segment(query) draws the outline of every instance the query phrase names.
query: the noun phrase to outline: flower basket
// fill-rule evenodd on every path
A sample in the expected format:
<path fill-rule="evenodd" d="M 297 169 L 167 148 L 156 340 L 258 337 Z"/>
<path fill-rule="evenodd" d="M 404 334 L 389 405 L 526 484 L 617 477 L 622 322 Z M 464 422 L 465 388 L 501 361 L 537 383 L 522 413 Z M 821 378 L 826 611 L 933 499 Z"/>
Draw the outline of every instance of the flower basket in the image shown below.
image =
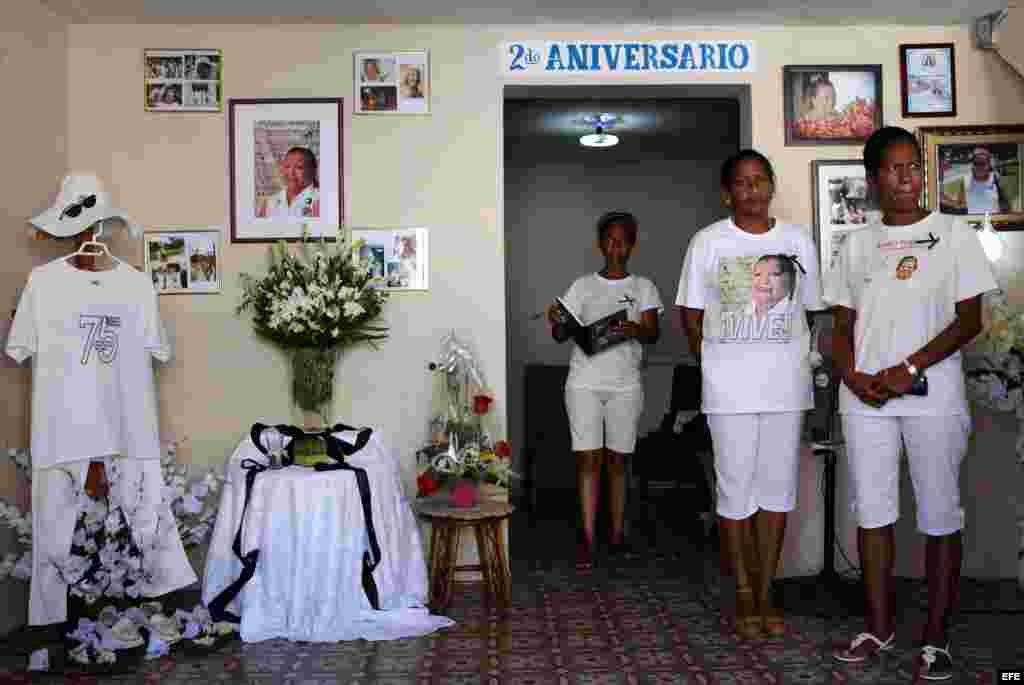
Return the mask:
<path fill-rule="evenodd" d="M 442 495 L 453 499 L 460 483 L 468 482 L 474 484 L 476 499 L 470 506 L 475 506 L 481 498 L 501 498 L 502 491 L 506 500 L 510 481 L 518 475 L 511 470 L 511 446 L 503 440 L 491 446 L 473 443 L 457 450 L 453 445 L 443 446 L 430 446 L 417 452 L 417 460 L 420 464 L 417 480 L 418 497 Z M 468 492 L 462 496 L 464 501 L 470 497 Z M 468 485 L 462 485 L 462 489 L 468 489 Z"/>

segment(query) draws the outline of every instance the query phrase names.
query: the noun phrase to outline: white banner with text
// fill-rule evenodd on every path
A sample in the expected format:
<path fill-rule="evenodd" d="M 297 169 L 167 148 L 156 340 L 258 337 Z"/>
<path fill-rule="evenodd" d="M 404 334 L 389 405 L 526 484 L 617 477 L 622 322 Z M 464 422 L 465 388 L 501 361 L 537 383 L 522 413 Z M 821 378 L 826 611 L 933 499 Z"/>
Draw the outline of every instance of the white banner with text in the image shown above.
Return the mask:
<path fill-rule="evenodd" d="M 755 71 L 754 42 L 745 40 L 689 40 L 640 42 L 620 41 L 528 41 L 508 42 L 501 45 L 501 73 L 507 79 L 546 77 L 555 78 L 566 78 L 584 75 L 618 75 L 642 79 L 650 76 L 694 72 L 742 73 Z"/>

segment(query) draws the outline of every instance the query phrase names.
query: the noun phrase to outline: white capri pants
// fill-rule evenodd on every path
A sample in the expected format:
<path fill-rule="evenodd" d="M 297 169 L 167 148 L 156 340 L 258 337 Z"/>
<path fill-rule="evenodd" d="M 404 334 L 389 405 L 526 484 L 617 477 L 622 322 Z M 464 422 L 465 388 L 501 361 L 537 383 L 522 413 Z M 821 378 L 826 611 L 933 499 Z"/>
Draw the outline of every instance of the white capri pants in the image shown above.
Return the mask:
<path fill-rule="evenodd" d="M 604 448 L 623 454 L 632 454 L 635 449 L 639 418 L 643 409 L 644 393 L 642 386 L 619 390 L 596 390 L 566 386 L 565 399 L 572 441 L 572 450 L 577 451 L 588 451 Z"/>
<path fill-rule="evenodd" d="M 859 526 L 866 529 L 884 527 L 899 519 L 899 484 L 901 448 L 905 445 L 917 508 L 917 526 L 922 533 L 932 536 L 948 535 L 961 530 L 964 524 L 964 512 L 960 504 L 959 481 L 960 466 L 966 453 L 971 427 L 970 417 L 966 415 L 942 416 L 910 416 L 902 417 L 844 414 L 842 418 L 852 489 L 851 509 L 856 513 Z"/>
<path fill-rule="evenodd" d="M 65 560 L 70 553 L 74 531 L 85 497 L 84 487 L 90 461 L 101 461 L 94 459 L 73 462 L 34 470 L 32 481 L 33 566 L 30 586 L 29 625 L 45 625 L 67 620 L 67 587 L 52 560 Z M 186 555 L 173 517 L 168 508 L 165 512 L 173 526 L 170 530 L 158 529 L 158 513 L 162 503 L 163 479 L 159 459 L 113 458 L 102 459 L 110 485 L 109 502 L 111 508 L 121 505 L 126 514 L 135 541 L 144 545 L 159 535 L 157 558 L 151 561 L 158 572 L 153 584 L 144 596 L 155 597 L 195 583 L 198 579 Z"/>
<path fill-rule="evenodd" d="M 724 518 L 740 520 L 750 517 L 760 509 L 776 512 L 788 512 L 795 509 L 798 477 L 800 436 L 804 417 L 804 411 L 736 414 L 708 414 L 707 418 L 712 438 L 717 486 L 717 513 Z"/>

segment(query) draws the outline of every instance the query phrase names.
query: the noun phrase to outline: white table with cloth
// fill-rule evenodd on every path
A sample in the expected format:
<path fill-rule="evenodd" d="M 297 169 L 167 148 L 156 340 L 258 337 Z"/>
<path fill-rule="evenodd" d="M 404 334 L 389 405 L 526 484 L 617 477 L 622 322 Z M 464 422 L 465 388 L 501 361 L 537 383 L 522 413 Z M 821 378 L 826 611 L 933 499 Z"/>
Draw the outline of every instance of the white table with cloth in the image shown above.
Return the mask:
<path fill-rule="evenodd" d="M 375 431 L 359 451 L 345 458 L 348 464 L 365 469 L 368 478 L 373 522 L 380 549 L 380 561 L 372 573 L 379 595 L 380 610 L 373 609 L 362 586 L 363 557 L 369 538 L 354 470 L 319 471 L 299 465 L 261 471 L 255 477 L 241 535 L 241 555 L 259 549 L 255 572 L 227 608 L 240 618 L 241 639 L 252 642 L 279 637 L 298 641 L 386 640 L 423 635 L 454 624 L 448 617 L 430 615 L 427 606 L 428 580 L 421 535 L 409 501 L 404 494 L 395 453 Z M 241 575 L 244 566 L 231 548 L 242 521 L 246 490 L 246 459 L 268 467 L 271 461 L 247 435 L 227 461 L 226 479 L 206 564 L 202 597 L 206 606 Z M 286 445 L 291 439 L 268 427 L 258 438 L 269 451 L 271 444 Z M 356 431 L 340 431 L 332 435 L 350 446 L 356 445 Z"/>

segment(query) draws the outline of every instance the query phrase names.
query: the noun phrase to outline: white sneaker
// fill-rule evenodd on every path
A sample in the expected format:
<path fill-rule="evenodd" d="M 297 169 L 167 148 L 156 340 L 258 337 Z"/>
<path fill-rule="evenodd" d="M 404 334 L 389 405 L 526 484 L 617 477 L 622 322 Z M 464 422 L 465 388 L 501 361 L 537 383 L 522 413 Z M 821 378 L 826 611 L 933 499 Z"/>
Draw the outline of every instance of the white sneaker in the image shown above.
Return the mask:
<path fill-rule="evenodd" d="M 834 659 L 847 663 L 857 663 L 865 661 L 881 652 L 892 650 L 895 638 L 894 631 L 884 642 L 874 635 L 866 632 L 857 635 L 847 647 L 836 649 L 833 653 Z M 873 643 L 874 649 L 857 650 L 860 646 L 866 643 Z"/>

